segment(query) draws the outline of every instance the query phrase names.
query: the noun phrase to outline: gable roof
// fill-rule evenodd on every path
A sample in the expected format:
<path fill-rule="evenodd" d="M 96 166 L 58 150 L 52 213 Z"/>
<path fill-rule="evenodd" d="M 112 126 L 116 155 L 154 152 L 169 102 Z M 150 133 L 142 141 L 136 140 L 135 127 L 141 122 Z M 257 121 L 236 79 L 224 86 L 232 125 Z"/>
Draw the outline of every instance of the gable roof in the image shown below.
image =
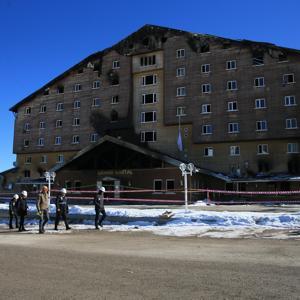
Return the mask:
<path fill-rule="evenodd" d="M 84 155 L 98 147 L 102 145 L 103 143 L 108 142 L 131 150 L 145 155 L 155 159 L 163 161 L 173 166 L 178 167 L 182 163 L 187 163 L 184 161 L 182 161 L 157 151 L 151 150 L 129 142 L 124 140 L 120 139 L 107 135 L 103 136 L 96 144 L 87 146 L 81 150 L 69 161 L 61 165 L 58 165 L 52 168 L 50 171 L 54 171 L 56 172 L 71 164 Z M 230 178 L 222 174 L 217 173 L 201 168 L 197 168 L 197 172 L 206 175 L 210 176 L 226 181 L 230 181 Z"/>
<path fill-rule="evenodd" d="M 162 38 L 166 38 L 177 35 L 184 35 L 188 38 L 193 39 L 210 39 L 217 40 L 221 42 L 228 42 L 241 45 L 248 46 L 258 46 L 269 49 L 274 50 L 279 50 L 285 52 L 291 52 L 300 54 L 300 50 L 282 47 L 270 43 L 253 41 L 247 40 L 238 40 L 225 38 L 212 35 L 204 34 L 198 34 L 176 29 L 169 28 L 160 26 L 146 24 L 138 30 L 114 45 L 105 49 L 101 51 L 96 52 L 90 55 L 81 61 L 47 83 L 37 90 L 20 101 L 10 108 L 10 111 L 17 112 L 18 107 L 27 102 L 43 91 L 59 81 L 69 75 L 72 71 L 84 66 L 89 62 L 102 57 L 106 54 L 112 50 L 114 50 L 121 54 L 126 54 L 122 51 L 124 51 L 124 46 L 128 46 L 131 42 L 138 40 L 142 37 L 146 37 L 149 35 L 154 34 Z"/>

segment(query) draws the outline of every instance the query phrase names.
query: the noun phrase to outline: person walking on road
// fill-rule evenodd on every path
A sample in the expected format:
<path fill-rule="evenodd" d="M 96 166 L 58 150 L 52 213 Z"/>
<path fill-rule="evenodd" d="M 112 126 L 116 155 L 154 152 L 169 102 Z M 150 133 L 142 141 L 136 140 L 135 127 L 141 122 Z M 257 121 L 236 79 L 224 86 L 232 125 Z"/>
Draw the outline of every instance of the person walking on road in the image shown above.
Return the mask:
<path fill-rule="evenodd" d="M 95 197 L 94 199 L 95 211 L 96 212 L 95 219 L 95 229 L 99 229 L 99 225 L 101 227 L 103 227 L 102 223 L 106 217 L 106 214 L 104 206 L 104 195 L 105 189 L 106 188 L 103 187 L 99 188 L 98 192 Z M 100 212 L 101 214 L 101 219 L 100 216 Z"/>
<path fill-rule="evenodd" d="M 72 229 L 71 228 L 68 223 L 67 216 L 69 210 L 68 205 L 68 201 L 66 197 L 67 190 L 64 188 L 62 188 L 59 195 L 56 198 L 56 211 L 55 228 L 53 229 L 58 230 L 58 225 L 61 218 L 61 216 L 65 224 L 66 230 Z"/>
<path fill-rule="evenodd" d="M 15 225 L 17 229 L 19 227 L 18 220 L 16 205 L 16 203 L 19 198 L 18 194 L 15 194 L 11 200 L 10 199 L 9 206 L 9 227 L 10 229 L 14 229 L 13 224 L 13 219 L 15 219 Z"/>
<path fill-rule="evenodd" d="M 42 234 L 45 232 L 44 226 L 45 226 L 49 219 L 49 203 L 50 201 L 48 192 L 48 188 L 47 186 L 43 186 L 41 192 L 39 193 L 36 206 L 37 206 L 37 209 L 40 220 L 39 221 L 39 233 Z"/>
<path fill-rule="evenodd" d="M 16 207 L 18 216 L 20 217 L 19 226 L 19 231 L 27 231 L 24 226 L 25 217 L 27 214 L 28 209 L 27 200 L 27 199 L 28 194 L 26 190 L 22 191 L 20 196 L 16 203 Z"/>

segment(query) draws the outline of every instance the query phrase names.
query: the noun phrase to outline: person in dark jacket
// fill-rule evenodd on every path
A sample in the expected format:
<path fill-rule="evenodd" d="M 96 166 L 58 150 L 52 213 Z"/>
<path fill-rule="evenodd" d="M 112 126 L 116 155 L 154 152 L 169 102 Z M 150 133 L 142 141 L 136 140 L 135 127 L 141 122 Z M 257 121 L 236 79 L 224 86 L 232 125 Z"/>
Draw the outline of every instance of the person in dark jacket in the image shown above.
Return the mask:
<path fill-rule="evenodd" d="M 61 216 L 65 224 L 67 230 L 68 230 L 72 228 L 68 225 L 67 215 L 69 210 L 66 195 L 67 192 L 65 188 L 62 188 L 59 195 L 56 198 L 56 211 L 55 228 L 53 229 L 58 230 L 58 226 Z"/>
<path fill-rule="evenodd" d="M 96 195 L 94 199 L 95 211 L 96 212 L 95 219 L 95 229 L 99 229 L 99 225 L 101 227 L 103 227 L 102 223 L 106 217 L 106 214 L 104 206 L 104 196 L 105 188 L 103 187 L 101 187 Z M 101 219 L 100 216 L 100 212 L 101 214 Z"/>
<path fill-rule="evenodd" d="M 39 222 L 39 233 L 42 234 L 45 232 L 44 226 L 45 226 L 49 219 L 49 199 L 48 188 L 47 186 L 43 186 L 41 192 L 39 193 L 36 206 L 37 206 L 37 211 L 40 219 Z"/>
<path fill-rule="evenodd" d="M 19 227 L 18 222 L 18 218 L 17 214 L 16 203 L 19 198 L 18 194 L 15 194 L 11 200 L 10 199 L 9 206 L 9 228 L 11 229 L 15 228 L 13 226 L 13 220 L 15 217 L 15 225 L 17 229 Z"/>
<path fill-rule="evenodd" d="M 28 194 L 27 191 L 22 191 L 20 196 L 16 203 L 16 207 L 17 213 L 20 218 L 19 227 L 19 231 L 26 231 L 25 227 L 24 226 L 25 217 L 27 214 L 28 207 L 27 202 L 27 198 Z"/>

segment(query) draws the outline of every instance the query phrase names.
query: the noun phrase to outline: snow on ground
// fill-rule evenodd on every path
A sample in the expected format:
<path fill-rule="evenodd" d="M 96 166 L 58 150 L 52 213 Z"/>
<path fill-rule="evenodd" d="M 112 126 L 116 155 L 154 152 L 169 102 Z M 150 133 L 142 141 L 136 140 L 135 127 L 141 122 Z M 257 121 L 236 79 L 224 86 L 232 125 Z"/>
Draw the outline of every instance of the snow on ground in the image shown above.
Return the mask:
<path fill-rule="evenodd" d="M 269 238 L 296 238 L 300 240 L 300 207 L 298 212 L 285 212 L 273 213 L 265 212 L 237 211 L 232 212 L 222 211 L 201 211 L 201 207 L 196 209 L 191 205 L 187 211 L 183 209 L 169 207 L 167 213 L 165 208 L 131 208 L 119 206 L 114 208 L 110 206 L 105 209 L 109 217 L 114 217 L 115 222 L 105 221 L 103 230 L 108 231 L 138 231 L 149 232 L 160 235 L 175 236 L 185 237 L 186 236 L 191 236 L 221 238 L 254 238 L 258 237 Z M 88 219 L 80 223 L 72 224 L 72 228 L 76 230 L 89 229 L 94 229 L 93 220 L 94 208 L 90 206 L 83 206 L 75 205 L 70 207 L 70 215 L 83 217 L 82 216 L 86 215 Z M 37 232 L 37 220 L 27 220 L 27 226 L 32 234 Z M 29 212 L 35 212 L 36 208 L 34 204 L 29 204 Z M 57 233 L 53 230 L 53 225 L 49 224 L 47 227 L 49 233 Z M 8 210 L 8 204 L 0 204 L 0 210 Z M 51 213 L 55 213 L 55 206 L 51 204 Z M 7 220 L 0 220 L 3 225 L 7 224 Z M 59 233 L 66 232 L 65 230 L 60 230 Z"/>

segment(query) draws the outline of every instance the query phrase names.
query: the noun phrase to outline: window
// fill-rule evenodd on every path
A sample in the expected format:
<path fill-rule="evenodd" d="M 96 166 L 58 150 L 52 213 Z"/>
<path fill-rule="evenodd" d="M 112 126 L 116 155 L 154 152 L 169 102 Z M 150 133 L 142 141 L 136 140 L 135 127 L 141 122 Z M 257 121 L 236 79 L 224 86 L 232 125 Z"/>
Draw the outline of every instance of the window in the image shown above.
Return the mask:
<path fill-rule="evenodd" d="M 40 163 L 47 163 L 47 156 L 46 155 L 42 155 L 40 161 Z"/>
<path fill-rule="evenodd" d="M 285 106 L 295 106 L 296 104 L 296 97 L 294 96 L 285 96 L 284 99 Z"/>
<path fill-rule="evenodd" d="M 185 49 L 177 49 L 176 52 L 176 57 L 179 58 L 184 58 L 185 56 Z"/>
<path fill-rule="evenodd" d="M 40 108 L 40 113 L 45 113 L 46 111 L 46 105 L 41 105 Z"/>
<path fill-rule="evenodd" d="M 94 98 L 92 104 L 93 107 L 99 107 L 101 105 L 101 101 L 100 98 Z"/>
<path fill-rule="evenodd" d="M 44 146 L 44 138 L 39 138 L 38 141 L 38 146 L 42 146 L 40 147 Z"/>
<path fill-rule="evenodd" d="M 85 69 L 81 68 L 77 70 L 77 74 L 81 74 L 85 71 L 83 70 Z"/>
<path fill-rule="evenodd" d="M 201 108 L 201 112 L 202 114 L 206 114 L 211 113 L 211 104 L 202 104 Z"/>
<path fill-rule="evenodd" d="M 78 135 L 74 135 L 72 138 L 72 144 L 79 144 L 80 142 L 80 137 Z"/>
<path fill-rule="evenodd" d="M 118 104 L 119 102 L 119 96 L 117 95 L 113 96 L 112 96 L 111 100 L 111 104 Z"/>
<path fill-rule="evenodd" d="M 30 123 L 25 123 L 24 126 L 24 130 L 25 132 L 29 132 L 30 130 Z"/>
<path fill-rule="evenodd" d="M 62 127 L 62 120 L 56 120 L 56 128 L 58 128 Z"/>
<path fill-rule="evenodd" d="M 226 64 L 226 69 L 229 70 L 236 69 L 236 60 L 229 60 L 231 61 L 227 61 Z"/>
<path fill-rule="evenodd" d="M 29 140 L 25 140 L 27 139 L 23 140 L 23 146 L 25 147 L 29 147 Z"/>
<path fill-rule="evenodd" d="M 230 146 L 229 148 L 229 152 L 230 156 L 239 156 L 240 154 L 240 146 L 232 145 L 234 146 Z"/>
<path fill-rule="evenodd" d="M 169 191 L 174 191 L 175 187 L 175 180 L 173 179 L 167 179 L 166 182 L 166 190 Z"/>
<path fill-rule="evenodd" d="M 295 83 L 294 76 L 294 74 L 290 73 L 292 74 L 284 74 L 283 77 L 283 84 L 290 84 Z"/>
<path fill-rule="evenodd" d="M 32 157 L 30 156 L 26 156 L 25 160 L 25 164 L 31 164 L 32 162 Z"/>
<path fill-rule="evenodd" d="M 92 87 L 92 89 L 99 89 L 100 87 L 100 81 L 94 81 Z"/>
<path fill-rule="evenodd" d="M 50 88 L 46 88 L 43 93 L 44 97 L 45 96 L 50 94 Z"/>
<path fill-rule="evenodd" d="M 177 68 L 176 71 L 176 75 L 177 77 L 181 77 L 185 76 L 185 67 L 179 67 L 181 68 Z"/>
<path fill-rule="evenodd" d="M 252 65 L 255 66 L 264 65 L 264 54 L 262 53 L 255 53 L 252 58 Z"/>
<path fill-rule="evenodd" d="M 55 139 L 55 145 L 61 145 L 61 140 L 62 140 L 60 136 L 56 136 Z"/>
<path fill-rule="evenodd" d="M 254 79 L 254 86 L 257 87 L 264 87 L 265 85 L 264 77 L 258 77 Z"/>
<path fill-rule="evenodd" d="M 235 80 L 231 80 L 233 81 L 227 81 L 227 90 L 237 90 L 237 81 Z"/>
<path fill-rule="evenodd" d="M 96 133 L 92 133 L 90 136 L 90 142 L 94 142 L 92 143 L 97 142 L 98 138 L 98 134 Z"/>
<path fill-rule="evenodd" d="M 239 123 L 229 123 L 228 126 L 228 133 L 238 133 L 239 131 Z"/>
<path fill-rule="evenodd" d="M 259 144 L 257 147 L 257 154 L 261 155 L 268 154 L 269 154 L 268 149 L 268 144 Z"/>
<path fill-rule="evenodd" d="M 291 119 L 286 119 L 286 129 L 293 129 L 297 128 L 297 119 L 295 118 L 289 118 Z"/>
<path fill-rule="evenodd" d="M 211 84 L 202 84 L 202 93 L 211 93 Z"/>
<path fill-rule="evenodd" d="M 156 120 L 156 111 L 152 111 L 150 112 L 141 112 L 141 123 L 151 122 L 155 122 Z"/>
<path fill-rule="evenodd" d="M 30 115 L 31 113 L 31 107 L 25 107 L 25 115 Z"/>
<path fill-rule="evenodd" d="M 73 108 L 76 109 L 80 109 L 81 105 L 80 100 L 75 100 L 73 104 Z"/>
<path fill-rule="evenodd" d="M 64 163 L 64 155 L 63 154 L 59 154 L 57 157 L 57 163 Z"/>
<path fill-rule="evenodd" d="M 116 60 L 112 62 L 112 69 L 116 69 L 120 68 L 120 61 L 118 60 Z"/>
<path fill-rule="evenodd" d="M 81 182 L 80 181 L 76 181 L 75 180 L 74 185 L 75 190 L 80 190 L 81 188 Z"/>
<path fill-rule="evenodd" d="M 176 115 L 177 117 L 182 116 L 186 116 L 186 107 L 179 106 L 181 107 L 177 107 L 176 110 Z"/>
<path fill-rule="evenodd" d="M 154 191 L 162 191 L 162 180 L 160 179 L 154 179 L 153 183 Z"/>
<path fill-rule="evenodd" d="M 73 118 L 73 126 L 80 126 L 80 118 Z"/>
<path fill-rule="evenodd" d="M 142 131 L 141 134 L 141 142 L 155 142 L 157 140 L 156 131 Z"/>
<path fill-rule="evenodd" d="M 157 82 L 157 75 L 149 75 L 145 76 L 142 76 L 142 85 L 155 85 Z"/>
<path fill-rule="evenodd" d="M 39 124 L 39 129 L 45 129 L 46 127 L 46 123 L 43 121 L 42 120 Z"/>
<path fill-rule="evenodd" d="M 57 88 L 57 94 L 61 94 L 64 93 L 64 86 L 63 85 L 59 85 Z"/>
<path fill-rule="evenodd" d="M 186 88 L 184 87 L 178 87 L 177 90 L 176 96 L 179 97 L 186 96 Z"/>
<path fill-rule="evenodd" d="M 156 63 L 156 56 L 154 55 L 150 55 L 152 56 L 146 56 L 140 57 L 140 66 L 146 66 L 155 65 Z"/>
<path fill-rule="evenodd" d="M 205 147 L 204 150 L 204 156 L 207 157 L 213 157 L 214 153 L 214 149 L 211 147 Z"/>
<path fill-rule="evenodd" d="M 266 108 L 266 101 L 263 97 L 262 99 L 255 99 L 255 109 L 259 109 Z"/>
<path fill-rule="evenodd" d="M 298 143 L 288 143 L 287 146 L 287 153 L 299 153 L 299 147 Z"/>
<path fill-rule="evenodd" d="M 30 178 L 31 176 L 30 172 L 31 174 L 30 170 L 24 170 L 24 177 L 26 178 Z"/>
<path fill-rule="evenodd" d="M 111 118 L 111 122 L 117 122 L 118 120 L 118 112 L 117 111 L 113 109 L 111 112 L 110 116 Z"/>
<path fill-rule="evenodd" d="M 210 64 L 205 64 L 201 65 L 201 72 L 204 73 L 209 73 L 211 68 L 210 69 Z"/>
<path fill-rule="evenodd" d="M 202 125 L 202 135 L 205 135 L 212 134 L 212 125 L 208 124 L 204 124 L 206 125 Z"/>
<path fill-rule="evenodd" d="M 56 111 L 63 111 L 64 107 L 64 103 L 57 103 L 56 106 Z"/>
<path fill-rule="evenodd" d="M 267 121 L 265 120 L 260 120 L 262 121 L 257 121 L 256 124 L 256 131 L 266 131 L 268 130 L 267 125 Z"/>
<path fill-rule="evenodd" d="M 147 104 L 156 103 L 157 101 L 157 95 L 156 93 L 153 93 L 149 94 L 142 94 L 142 104 Z"/>
<path fill-rule="evenodd" d="M 238 110 L 237 101 L 229 101 L 227 104 L 227 110 L 230 111 L 236 111 Z"/>
<path fill-rule="evenodd" d="M 82 87 L 81 88 L 81 84 L 75 84 L 74 87 L 74 92 L 78 92 L 81 91 Z"/>

